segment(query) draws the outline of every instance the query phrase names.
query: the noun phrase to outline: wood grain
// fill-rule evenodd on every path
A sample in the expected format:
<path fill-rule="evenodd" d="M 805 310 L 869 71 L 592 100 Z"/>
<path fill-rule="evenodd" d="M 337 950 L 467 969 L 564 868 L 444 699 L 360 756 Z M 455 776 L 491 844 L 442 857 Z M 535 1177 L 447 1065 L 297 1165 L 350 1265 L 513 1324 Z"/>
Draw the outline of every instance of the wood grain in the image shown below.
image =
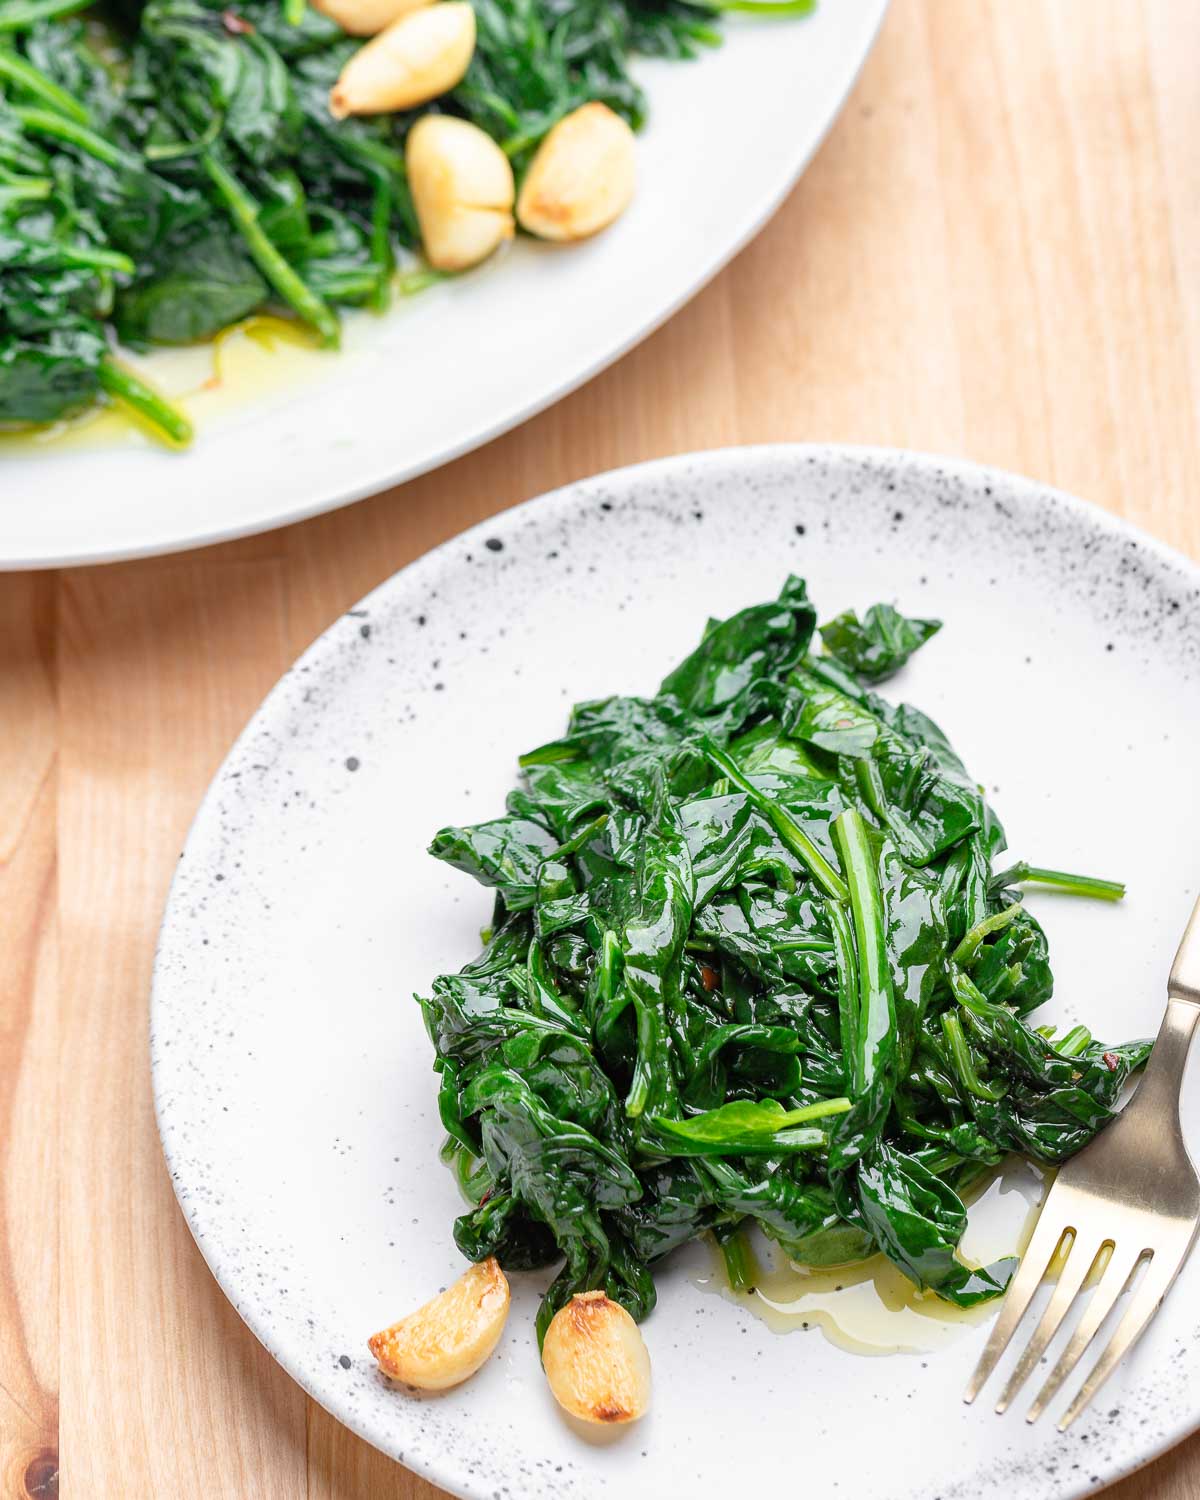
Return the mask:
<path fill-rule="evenodd" d="M 243 563 L 232 555 L 224 561 L 179 559 L 148 569 L 109 568 L 77 573 L 59 581 L 58 638 L 59 701 L 58 906 L 61 941 L 59 1120 L 61 1461 L 66 1495 L 129 1495 L 131 1474 L 146 1495 L 251 1494 L 265 1472 L 280 1500 L 305 1497 L 305 1398 L 244 1331 L 201 1265 L 177 1214 L 156 1143 L 146 1055 L 145 1015 L 154 923 L 195 805 L 195 789 L 213 774 L 228 740 L 283 667 L 281 570 L 277 562 Z M 241 1394 L 215 1408 L 207 1394 L 214 1390 Z"/>
<path fill-rule="evenodd" d="M 57 1473 L 57 1374 L 59 1355 L 57 1237 L 60 1181 L 55 1098 L 60 1017 L 55 899 L 56 707 L 54 689 L 54 581 L 48 578 L 9 579 L 0 591 L 0 843 L 0 908 L 5 914 L 6 939 L 0 949 L 0 1494 L 34 1493 Z"/>
<path fill-rule="evenodd" d="M 976 0 L 896 0 L 877 49 L 824 149 L 768 229 L 689 307 L 620 364 L 520 430 L 422 480 L 300 527 L 182 558 L 0 582 L 0 1248 L 0 1497 L 118 1500 L 145 1495 L 181 1500 L 431 1500 L 437 1492 L 363 1445 L 306 1399 L 258 1347 L 212 1282 L 177 1212 L 158 1150 L 146 1069 L 146 995 L 158 917 L 189 818 L 229 743 L 286 663 L 357 597 L 430 546 L 504 507 L 595 470 L 688 449 L 778 439 L 838 439 L 946 450 L 1023 471 L 1089 497 L 1200 557 L 1200 8 L 1189 0 Z M 1119 1500 L 1199 1500 L 1200 1439 L 1112 1490 Z"/>

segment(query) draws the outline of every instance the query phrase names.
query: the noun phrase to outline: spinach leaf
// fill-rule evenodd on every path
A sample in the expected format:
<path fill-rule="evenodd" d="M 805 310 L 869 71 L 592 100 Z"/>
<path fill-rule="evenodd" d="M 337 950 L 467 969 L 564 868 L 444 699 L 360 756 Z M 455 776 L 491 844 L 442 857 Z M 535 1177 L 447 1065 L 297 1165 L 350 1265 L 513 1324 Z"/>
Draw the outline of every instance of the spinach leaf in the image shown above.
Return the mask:
<path fill-rule="evenodd" d="M 904 617 L 889 603 L 870 606 L 861 622 L 854 611 L 846 611 L 819 629 L 826 648 L 842 665 L 862 681 L 876 683 L 894 675 L 923 644 L 942 627 L 940 621 Z"/>
<path fill-rule="evenodd" d="M 915 1156 L 905 1155 L 881 1143 L 858 1173 L 858 1190 L 864 1221 L 885 1253 L 918 1284 L 960 1307 L 968 1307 L 1001 1294 L 1016 1269 L 1017 1260 L 1011 1257 L 985 1269 L 971 1270 L 954 1256 L 954 1249 L 966 1228 L 966 1211 L 954 1190 Z"/>
<path fill-rule="evenodd" d="M 207 229 L 169 242 L 144 276 L 119 293 L 113 318 L 121 339 L 131 345 L 183 345 L 209 338 L 263 305 L 269 289 L 247 253 L 215 230 Z"/>
<path fill-rule="evenodd" d="M 750 607 L 722 622 L 711 622 L 699 647 L 664 679 L 659 693 L 673 697 L 692 713 L 709 714 L 727 705 L 759 677 L 781 674 L 798 660 L 810 642 L 816 621 L 815 611 L 807 596 L 805 582 L 789 577 L 777 602 Z"/>
<path fill-rule="evenodd" d="M 432 855 L 472 875 L 483 884 L 498 888 L 509 912 L 531 908 L 536 897 L 538 874 L 543 860 L 557 848 L 558 840 L 541 824 L 528 819 L 509 817 L 467 828 L 445 828 L 436 835 L 428 850 Z"/>
<path fill-rule="evenodd" d="M 851 1107 L 848 1099 L 825 1100 L 793 1110 L 786 1110 L 773 1098 L 757 1102 L 735 1101 L 684 1120 L 656 1118 L 649 1122 L 664 1152 L 670 1155 L 732 1155 L 752 1153 L 782 1154 L 790 1151 L 815 1149 L 827 1145 L 828 1138 L 822 1129 L 810 1126 L 810 1122 L 840 1114 Z"/>

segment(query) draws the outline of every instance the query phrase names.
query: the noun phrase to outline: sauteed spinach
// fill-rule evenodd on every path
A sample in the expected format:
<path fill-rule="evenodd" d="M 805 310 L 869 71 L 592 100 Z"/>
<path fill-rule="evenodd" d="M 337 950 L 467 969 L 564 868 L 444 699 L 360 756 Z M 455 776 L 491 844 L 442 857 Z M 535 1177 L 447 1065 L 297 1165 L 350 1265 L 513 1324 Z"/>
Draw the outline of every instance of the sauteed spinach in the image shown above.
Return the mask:
<path fill-rule="evenodd" d="M 338 307 L 384 307 L 392 295 L 397 250 L 418 243 L 403 157 L 404 138 L 418 112 L 334 122 L 327 105 L 329 89 L 359 42 L 298 0 L 100 0 L 0 0 L 0 425 L 49 423 L 105 398 L 125 402 L 171 442 L 187 442 L 189 422 L 114 357 L 112 335 L 133 348 L 201 341 L 264 307 L 301 319 L 328 347 L 338 344 Z M 633 54 L 688 58 L 721 39 L 713 24 L 722 9 L 768 9 L 775 15 L 804 13 L 811 0 L 476 0 L 476 52 L 462 84 L 432 106 L 470 118 L 498 140 L 519 173 L 555 121 L 586 101 L 601 100 L 638 128 L 647 103 L 627 67 Z"/>
<path fill-rule="evenodd" d="M 920 1287 L 963 1307 L 1002 1292 L 1015 1262 L 971 1269 L 955 1253 L 967 1221 L 961 1192 L 1011 1151 L 1053 1165 L 1083 1147 L 1110 1119 L 1125 1080 L 1148 1056 L 1149 1041 L 1108 1046 L 1079 1025 L 1062 1034 L 1029 1018 L 1052 994 L 1046 937 L 1016 886 L 1040 881 L 1077 894 L 1117 900 L 1121 885 L 1023 865 L 993 871 L 1005 841 L 1001 824 L 939 727 L 916 707 L 888 702 L 868 687 L 895 672 L 940 626 L 881 606 L 822 627 L 802 581 L 789 577 L 778 599 L 709 623 L 702 641 L 649 698 L 618 697 L 578 704 L 564 736 L 521 757 L 522 781 L 498 819 L 438 832 L 430 851 L 496 891 L 493 925 L 481 954 L 420 1001 L 435 1050 L 446 1155 L 473 1207 L 454 1224 L 456 1244 L 471 1261 L 495 1254 L 508 1269 L 565 1262 L 540 1308 L 539 1335 L 574 1292 L 601 1287 L 639 1319 L 654 1306 L 653 1263 L 706 1229 L 716 1232 L 736 1284 L 751 1279 L 743 1228 L 755 1224 L 793 1259 L 813 1266 L 849 1262 L 881 1251 Z"/>

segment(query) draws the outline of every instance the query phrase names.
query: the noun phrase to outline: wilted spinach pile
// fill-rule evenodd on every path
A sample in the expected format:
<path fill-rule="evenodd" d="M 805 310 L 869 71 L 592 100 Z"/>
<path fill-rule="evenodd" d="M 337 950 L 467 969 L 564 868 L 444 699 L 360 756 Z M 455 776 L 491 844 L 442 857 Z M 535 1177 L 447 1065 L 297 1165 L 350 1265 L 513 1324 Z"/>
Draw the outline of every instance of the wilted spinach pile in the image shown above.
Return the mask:
<path fill-rule="evenodd" d="M 105 0 L 0 0 L 0 424 L 50 423 L 105 397 L 125 402 L 174 443 L 190 437 L 188 420 L 113 357 L 112 335 L 133 347 L 186 344 L 207 338 L 261 308 L 283 311 L 309 325 L 326 345 L 338 344 L 340 306 L 384 307 L 391 298 L 397 249 L 418 243 L 402 153 L 413 114 L 333 121 L 327 94 L 359 41 L 299 0 Z M 719 40 L 712 21 L 720 10 L 771 8 L 776 14 L 804 12 L 813 0 L 762 6 L 758 0 L 476 0 L 476 53 L 462 83 L 433 107 L 466 116 L 498 140 L 519 172 L 555 121 L 587 101 L 600 100 L 639 127 L 646 101 L 627 70 L 631 54 L 686 58 Z"/>
<path fill-rule="evenodd" d="M 1107 1047 L 1080 1025 L 1060 1036 L 1026 1019 L 1052 995 L 1045 934 L 1014 888 L 1025 880 L 1115 900 L 1121 886 L 1022 865 L 995 873 L 1003 829 L 939 728 L 915 707 L 889 704 L 872 691 L 939 627 L 882 605 L 821 627 L 803 582 L 791 578 L 777 600 L 710 623 L 699 647 L 667 676 L 655 698 L 611 698 L 577 705 L 565 737 L 522 756 L 523 782 L 498 820 L 439 832 L 430 851 L 496 890 L 494 925 L 482 953 L 459 973 L 438 978 L 422 1010 L 436 1049 L 446 1153 L 474 1207 L 454 1225 L 460 1251 L 522 1270 L 566 1259 L 539 1312 L 539 1333 L 574 1292 L 602 1287 L 640 1319 L 654 1304 L 653 1262 L 705 1230 L 715 1230 L 736 1285 L 753 1278 L 742 1226 L 754 1224 L 800 1263 L 841 1264 L 882 1251 L 918 1285 L 962 1306 L 1000 1293 L 1015 1262 L 971 1270 L 954 1254 L 967 1222 L 960 1191 L 1012 1151 L 1051 1165 L 1079 1150 L 1110 1118 L 1123 1084 L 1149 1053 L 1148 1041 Z"/>

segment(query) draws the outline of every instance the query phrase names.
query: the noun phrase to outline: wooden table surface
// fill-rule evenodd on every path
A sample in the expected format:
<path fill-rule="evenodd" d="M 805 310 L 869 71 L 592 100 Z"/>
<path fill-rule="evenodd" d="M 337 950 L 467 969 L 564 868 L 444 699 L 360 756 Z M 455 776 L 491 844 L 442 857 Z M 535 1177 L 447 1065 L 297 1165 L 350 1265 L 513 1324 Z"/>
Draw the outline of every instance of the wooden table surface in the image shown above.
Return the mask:
<path fill-rule="evenodd" d="M 689 449 L 775 439 L 838 439 L 940 450 L 1024 471 L 1096 501 L 1200 558 L 1200 7 L 1191 0 L 895 0 L 876 51 L 819 157 L 768 229 L 685 311 L 620 364 L 522 429 L 428 477 L 323 519 L 225 547 L 135 564 L 0 579 L 0 1495 L 78 1500 L 365 1500 L 431 1500 L 437 1492 L 366 1447 L 315 1406 L 255 1343 L 208 1274 L 174 1203 L 156 1140 L 146 1057 L 146 1010 L 153 946 L 167 885 L 195 805 L 232 739 L 288 662 L 357 597 L 434 544 L 502 508 L 595 470 Z M 1122 1500 L 1200 1497 L 1200 1437 L 1111 1491 Z"/>

